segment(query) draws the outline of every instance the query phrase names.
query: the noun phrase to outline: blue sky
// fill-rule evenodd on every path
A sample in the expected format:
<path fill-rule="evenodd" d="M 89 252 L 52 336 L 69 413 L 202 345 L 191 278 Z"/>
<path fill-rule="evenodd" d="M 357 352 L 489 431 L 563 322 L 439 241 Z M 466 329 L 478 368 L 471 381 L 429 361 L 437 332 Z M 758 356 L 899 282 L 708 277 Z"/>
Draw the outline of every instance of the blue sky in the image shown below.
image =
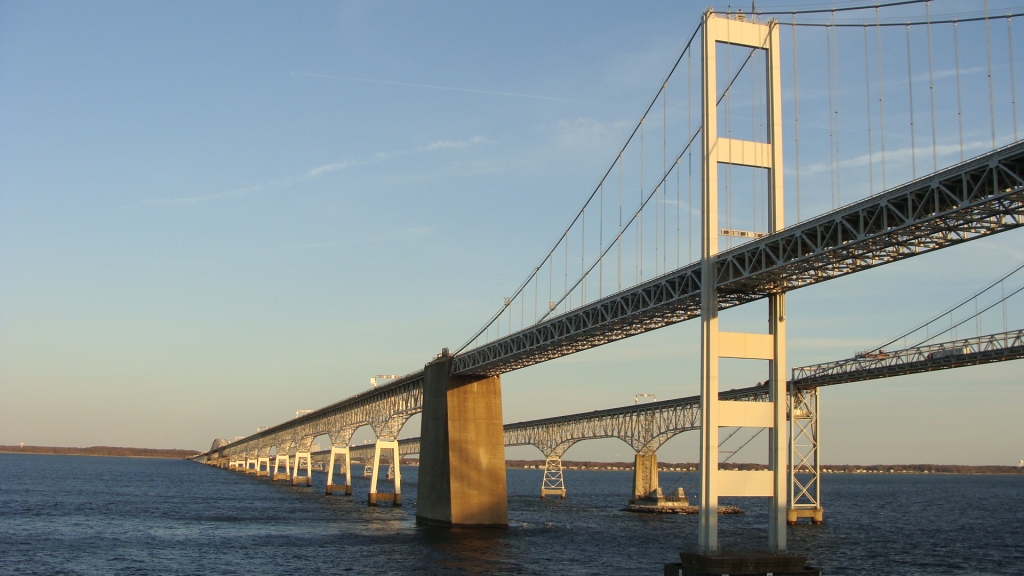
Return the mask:
<path fill-rule="evenodd" d="M 700 18 L 700 3 L 336 3 L 0 3 L 0 308 L 0 443 L 207 448 L 213 438 L 241 435 L 361 391 L 375 373 L 410 373 L 444 347 L 456 348 L 487 320 L 550 248 L 615 156 Z M 1020 368 L 1011 363 L 827 389 L 824 393 L 826 461 L 1012 463 L 1024 457 Z M 1009 233 L 800 291 L 790 296 L 790 360 L 793 365 L 836 359 L 884 341 L 968 294 L 1024 259 L 1020 232 Z M 504 376 L 505 419 L 509 422 L 627 404 L 640 391 L 666 398 L 697 394 L 698 325 L 687 323 Z M 805 149 L 804 218 L 829 208 L 829 190 L 814 186 L 813 153 Z M 632 457 L 623 443 L 610 440 L 577 445 L 566 458 L 623 459 Z M 968 143 L 985 140 L 988 128 L 987 94 L 967 78 L 964 95 L 985 118 L 968 124 Z M 695 433 L 666 444 L 661 460 L 695 460 Z M 963 26 L 965 54 L 983 51 L 983 28 Z M 814 85 L 800 86 L 807 131 L 813 127 Z M 868 194 L 861 178 L 848 175 L 846 200 Z M 754 371 L 722 368 L 738 387 L 749 383 Z M 737 325 L 752 323 L 762 310 L 737 312 Z M 960 3 L 935 1 L 936 13 L 951 13 Z M 1001 143 L 1010 136 L 1004 115 L 999 126 Z M 516 448 L 515 458 L 537 453 Z"/>

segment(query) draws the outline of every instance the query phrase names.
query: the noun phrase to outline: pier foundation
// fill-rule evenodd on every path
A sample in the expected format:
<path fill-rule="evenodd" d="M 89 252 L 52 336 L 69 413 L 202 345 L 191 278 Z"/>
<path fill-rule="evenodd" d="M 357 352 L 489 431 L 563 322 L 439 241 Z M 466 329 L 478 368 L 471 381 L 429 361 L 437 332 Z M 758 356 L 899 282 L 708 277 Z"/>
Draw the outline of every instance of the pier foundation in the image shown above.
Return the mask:
<path fill-rule="evenodd" d="M 485 526 L 508 527 L 508 513 L 500 377 L 451 375 L 451 357 L 446 351 L 424 368 L 423 403 L 417 511 L 417 521 L 448 526 Z"/>
<path fill-rule="evenodd" d="M 294 465 L 291 480 L 292 486 L 296 486 L 299 485 L 300 481 L 304 480 L 307 487 L 312 487 L 311 474 L 311 466 L 312 468 L 311 456 L 309 452 L 296 452 Z M 305 475 L 300 477 L 299 473 L 304 463 L 305 469 Z"/>
<path fill-rule="evenodd" d="M 396 506 L 401 506 L 401 475 L 398 463 L 399 455 L 399 448 L 397 440 L 376 439 L 371 476 L 371 483 L 368 495 L 368 505 L 374 506 L 379 502 L 390 501 Z M 393 470 L 394 476 L 394 493 L 377 493 L 377 485 L 379 477 L 379 471 L 381 458 L 385 450 L 390 450 L 392 454 L 392 467 L 389 471 Z"/>
<path fill-rule="evenodd" d="M 351 464 L 349 456 L 349 448 L 347 445 L 340 447 L 332 445 L 327 468 L 327 476 L 325 494 L 331 495 L 335 489 L 343 490 L 345 495 L 351 495 L 351 482 L 350 477 L 351 473 L 350 468 Z M 339 466 L 339 474 L 344 476 L 344 484 L 333 484 L 335 464 Z"/>
<path fill-rule="evenodd" d="M 637 499 L 645 497 L 657 491 L 659 486 L 657 467 L 657 458 L 656 453 L 647 454 L 641 453 L 636 453 L 633 478 L 633 495 L 631 501 Z"/>

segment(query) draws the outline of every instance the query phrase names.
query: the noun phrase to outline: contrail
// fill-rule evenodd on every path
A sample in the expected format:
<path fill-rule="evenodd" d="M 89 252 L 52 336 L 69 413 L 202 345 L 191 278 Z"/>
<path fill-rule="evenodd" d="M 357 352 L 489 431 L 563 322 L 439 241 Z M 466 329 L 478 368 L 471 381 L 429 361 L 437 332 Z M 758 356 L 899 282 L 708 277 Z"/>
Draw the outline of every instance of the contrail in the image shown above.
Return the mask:
<path fill-rule="evenodd" d="M 442 90 L 463 92 L 492 95 L 533 99 L 566 103 L 599 105 L 608 106 L 611 104 L 586 101 L 581 101 L 551 97 L 514 93 L 440 86 L 360 78 L 293 72 L 292 75 L 353 81 L 411 87 L 415 87 Z"/>

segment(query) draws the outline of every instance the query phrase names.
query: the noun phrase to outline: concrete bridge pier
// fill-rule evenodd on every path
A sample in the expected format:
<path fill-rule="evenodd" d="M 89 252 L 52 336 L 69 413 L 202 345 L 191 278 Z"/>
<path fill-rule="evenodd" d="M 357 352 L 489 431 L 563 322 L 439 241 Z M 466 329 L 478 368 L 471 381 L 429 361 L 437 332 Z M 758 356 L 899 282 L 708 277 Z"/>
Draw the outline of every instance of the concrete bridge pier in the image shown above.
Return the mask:
<path fill-rule="evenodd" d="M 290 463 L 289 456 L 287 451 L 279 451 L 275 456 L 273 473 L 271 477 L 272 481 L 290 480 L 291 476 Z M 284 473 L 279 472 L 282 465 L 284 466 Z"/>
<path fill-rule="evenodd" d="M 247 457 L 245 461 L 245 474 L 256 474 L 258 470 L 257 466 L 257 462 L 258 462 L 255 458 L 251 458 Z"/>
<path fill-rule="evenodd" d="M 271 469 L 270 460 L 269 456 L 257 456 L 256 473 L 256 477 L 270 477 L 271 473 Z"/>
<path fill-rule="evenodd" d="M 325 494 L 330 496 L 335 488 L 343 489 L 345 495 L 351 495 L 351 487 L 350 470 L 351 462 L 349 456 L 349 447 L 347 446 L 332 446 L 327 467 L 327 476 Z M 344 484 L 333 484 L 335 464 L 337 463 L 340 467 L 339 472 L 345 479 Z"/>
<path fill-rule="evenodd" d="M 308 488 L 312 486 L 311 475 L 312 460 L 310 452 L 306 451 L 297 451 L 295 455 L 295 460 L 292 472 L 291 482 L 292 486 L 297 486 L 301 480 L 305 479 L 305 484 Z M 304 463 L 305 467 L 305 475 L 300 477 L 299 473 Z"/>
<path fill-rule="evenodd" d="M 500 376 L 457 376 L 451 374 L 452 357 L 446 350 L 424 369 L 417 521 L 447 526 L 485 526 L 508 527 L 508 514 Z"/>
<path fill-rule="evenodd" d="M 382 439 L 378 438 L 375 444 L 374 456 L 372 462 L 371 483 L 368 495 L 368 506 L 376 506 L 378 502 L 390 501 L 396 506 L 401 506 L 401 479 L 400 468 L 398 464 L 399 452 L 398 440 L 394 439 Z M 382 454 L 385 450 L 390 450 L 392 454 L 392 464 L 394 471 L 394 493 L 377 493 L 377 484 L 379 477 L 380 462 Z"/>
<path fill-rule="evenodd" d="M 635 500 L 650 495 L 658 490 L 659 484 L 656 453 L 646 453 L 636 453 L 633 478 L 633 494 L 631 503 Z"/>

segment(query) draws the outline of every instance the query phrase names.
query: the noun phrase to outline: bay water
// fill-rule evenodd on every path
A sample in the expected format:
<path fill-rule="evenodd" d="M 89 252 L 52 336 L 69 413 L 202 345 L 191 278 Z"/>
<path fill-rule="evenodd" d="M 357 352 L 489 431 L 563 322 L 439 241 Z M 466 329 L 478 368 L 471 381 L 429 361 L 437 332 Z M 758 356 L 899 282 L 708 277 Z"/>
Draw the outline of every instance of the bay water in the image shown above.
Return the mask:
<path fill-rule="evenodd" d="M 696 547 L 697 516 L 637 514 L 623 511 L 631 488 L 631 471 L 565 471 L 568 499 L 539 499 L 542 470 L 508 469 L 509 529 L 445 529 L 415 524 L 416 467 L 402 467 L 403 507 L 365 505 L 369 483 L 356 468 L 352 496 L 324 495 L 325 474 L 314 471 L 313 488 L 294 487 L 182 460 L 0 454 L 0 574 L 77 575 L 136 574 L 140 575 L 255 574 L 296 575 L 343 574 L 662 574 L 662 564 L 678 560 L 678 552 Z M 788 528 L 790 550 L 808 554 L 809 562 L 831 575 L 892 574 L 1024 575 L 1024 475 L 976 475 L 830 474 L 823 477 L 824 524 L 802 524 Z M 746 514 L 720 517 L 720 537 L 725 549 L 758 549 L 767 541 L 767 505 L 763 499 L 722 499 L 745 510 Z M 696 502 L 698 479 L 696 473 L 661 472 L 662 488 L 681 487 Z"/>

